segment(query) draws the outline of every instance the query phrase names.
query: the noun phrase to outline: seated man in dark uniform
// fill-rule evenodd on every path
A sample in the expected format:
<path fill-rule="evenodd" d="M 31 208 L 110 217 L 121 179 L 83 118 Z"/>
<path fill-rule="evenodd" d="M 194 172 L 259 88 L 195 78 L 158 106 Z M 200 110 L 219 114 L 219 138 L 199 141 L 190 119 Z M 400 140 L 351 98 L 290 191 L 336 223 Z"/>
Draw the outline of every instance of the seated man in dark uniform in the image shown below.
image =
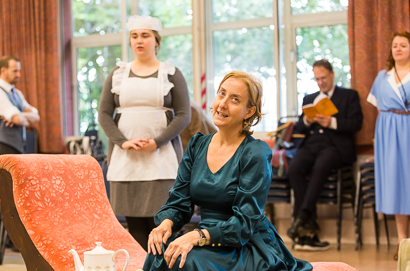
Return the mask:
<path fill-rule="evenodd" d="M 294 213 L 294 221 L 287 233 L 290 238 L 296 242 L 295 249 L 304 250 L 325 250 L 330 248 L 329 242 L 320 242 L 318 237 L 319 227 L 316 221 L 316 204 L 325 182 L 331 170 L 339 168 L 344 165 L 350 165 L 356 161 L 355 142 L 355 133 L 361 129 L 363 118 L 358 94 L 355 90 L 347 89 L 334 85 L 334 73 L 331 65 L 327 60 L 323 59 L 314 63 L 313 68 L 315 79 L 321 91 L 305 96 L 302 105 L 312 104 L 321 93 L 328 96 L 339 111 L 333 116 L 318 115 L 310 120 L 302 113 L 295 128 L 306 136 L 295 156 L 289 168 L 289 180 L 294 193 L 295 200 Z M 308 182 L 306 175 L 311 174 Z"/>

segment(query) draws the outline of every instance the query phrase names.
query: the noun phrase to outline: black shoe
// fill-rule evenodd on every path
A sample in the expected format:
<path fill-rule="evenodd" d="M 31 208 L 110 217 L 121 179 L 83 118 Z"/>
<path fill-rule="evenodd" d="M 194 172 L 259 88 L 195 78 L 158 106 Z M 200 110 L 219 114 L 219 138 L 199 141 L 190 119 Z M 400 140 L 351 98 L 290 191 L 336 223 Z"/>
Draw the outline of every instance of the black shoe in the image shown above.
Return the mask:
<path fill-rule="evenodd" d="M 319 226 L 315 220 L 310 218 L 303 224 L 301 229 L 300 230 L 300 236 L 310 236 L 317 235 L 320 231 L 320 230 Z"/>
<path fill-rule="evenodd" d="M 301 236 L 303 237 L 299 237 L 293 248 L 293 249 L 298 250 L 303 250 L 303 247 L 305 243 L 306 238 L 310 238 L 306 236 Z"/>
<path fill-rule="evenodd" d="M 296 238 L 304 236 L 310 236 L 319 233 L 320 229 L 318 225 L 314 219 L 308 219 L 305 221 L 299 218 L 297 218 L 292 225 L 291 228 L 288 229 L 287 234 L 294 242 Z"/>
<path fill-rule="evenodd" d="M 294 242 L 296 238 L 299 237 L 299 230 L 305 222 L 300 219 L 301 218 L 297 218 L 292 224 L 290 228 L 288 229 L 287 234 Z"/>
<path fill-rule="evenodd" d="M 305 237 L 303 240 L 303 245 L 298 247 L 300 249 L 297 249 L 297 250 L 310 251 L 324 251 L 329 249 L 331 247 L 330 246 L 329 242 L 320 242 L 320 241 L 317 235 L 316 234 L 311 237 Z M 295 250 L 296 248 L 296 246 L 295 244 Z"/>

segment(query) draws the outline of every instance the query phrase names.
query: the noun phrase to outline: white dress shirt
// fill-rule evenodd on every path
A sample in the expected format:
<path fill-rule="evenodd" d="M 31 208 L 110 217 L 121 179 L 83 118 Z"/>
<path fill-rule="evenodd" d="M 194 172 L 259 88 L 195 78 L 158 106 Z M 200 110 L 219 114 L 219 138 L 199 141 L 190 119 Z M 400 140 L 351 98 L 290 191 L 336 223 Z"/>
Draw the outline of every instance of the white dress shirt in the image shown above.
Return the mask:
<path fill-rule="evenodd" d="M 11 122 L 12 117 L 21 113 L 21 111 L 15 106 L 13 104 L 9 99 L 7 94 L 3 91 L 3 89 L 11 95 L 11 90 L 13 87 L 15 92 L 20 98 L 23 103 L 24 108 L 29 108 L 33 110 L 35 112 L 37 112 L 37 109 L 36 109 L 29 104 L 28 104 L 20 90 L 17 89 L 12 85 L 0 78 L 0 116 L 3 116 L 7 121 Z"/>
<path fill-rule="evenodd" d="M 313 103 L 315 103 L 316 99 L 318 99 L 320 96 L 325 95 L 329 97 L 330 100 L 333 94 L 335 89 L 335 85 L 332 86 L 332 87 L 326 94 L 321 92 L 320 93 L 315 99 Z M 330 124 L 327 128 L 336 130 L 337 128 L 337 121 L 335 117 L 331 117 L 331 122 Z M 303 120 L 305 125 L 308 126 L 309 126 L 312 124 L 307 121 L 306 116 L 304 116 Z"/>

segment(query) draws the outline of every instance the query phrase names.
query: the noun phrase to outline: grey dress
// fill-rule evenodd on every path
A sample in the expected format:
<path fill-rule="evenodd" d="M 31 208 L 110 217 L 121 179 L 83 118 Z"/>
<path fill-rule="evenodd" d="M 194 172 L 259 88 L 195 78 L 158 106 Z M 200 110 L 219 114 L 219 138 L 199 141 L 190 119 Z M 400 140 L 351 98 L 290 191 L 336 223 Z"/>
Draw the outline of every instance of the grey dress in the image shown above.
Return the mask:
<path fill-rule="evenodd" d="M 116 215 L 135 217 L 153 217 L 156 212 L 164 205 L 168 197 L 168 193 L 174 184 L 174 180 L 154 180 L 150 181 L 138 181 L 110 182 L 110 199 L 112 207 Z M 164 107 L 171 108 L 174 110 L 166 112 L 168 125 L 162 134 L 154 140 L 159 148 L 171 140 L 179 163 L 181 161 L 182 155 L 182 146 L 179 134 L 190 122 L 190 110 L 189 97 L 186 82 L 181 72 L 177 68 L 174 75 L 168 75 L 169 82 L 173 83 L 174 87 L 170 91 L 164 98 Z M 99 107 L 99 121 L 104 131 L 107 135 L 109 139 L 107 160 L 109 165 L 114 144 L 120 146 L 127 140 L 117 127 L 121 114 L 115 114 L 115 109 L 120 106 L 119 101 L 119 95 L 111 93 L 113 72 L 119 68 L 117 67 L 112 70 L 106 80 L 102 92 Z M 158 77 L 158 71 L 148 76 L 138 76 L 130 71 L 129 77 L 137 77 L 141 78 Z"/>

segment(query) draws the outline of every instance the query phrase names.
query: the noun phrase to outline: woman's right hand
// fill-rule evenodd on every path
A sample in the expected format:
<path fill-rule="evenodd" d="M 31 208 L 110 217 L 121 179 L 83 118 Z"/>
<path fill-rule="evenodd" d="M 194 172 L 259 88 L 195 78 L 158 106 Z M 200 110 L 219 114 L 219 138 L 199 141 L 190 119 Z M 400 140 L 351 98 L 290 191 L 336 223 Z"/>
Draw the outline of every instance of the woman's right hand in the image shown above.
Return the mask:
<path fill-rule="evenodd" d="M 153 229 L 149 235 L 148 242 L 148 253 L 154 253 L 152 254 L 156 256 L 157 251 L 160 256 L 162 253 L 162 244 L 166 244 L 166 243 L 168 239 L 172 234 L 172 229 L 173 223 L 170 219 L 166 219 L 162 221 L 162 222 L 159 226 Z"/>
<path fill-rule="evenodd" d="M 126 150 L 130 149 L 131 150 L 137 151 L 141 151 L 141 149 L 143 149 L 148 142 L 147 139 L 133 139 L 131 140 L 125 141 L 121 146 L 122 149 Z"/>

